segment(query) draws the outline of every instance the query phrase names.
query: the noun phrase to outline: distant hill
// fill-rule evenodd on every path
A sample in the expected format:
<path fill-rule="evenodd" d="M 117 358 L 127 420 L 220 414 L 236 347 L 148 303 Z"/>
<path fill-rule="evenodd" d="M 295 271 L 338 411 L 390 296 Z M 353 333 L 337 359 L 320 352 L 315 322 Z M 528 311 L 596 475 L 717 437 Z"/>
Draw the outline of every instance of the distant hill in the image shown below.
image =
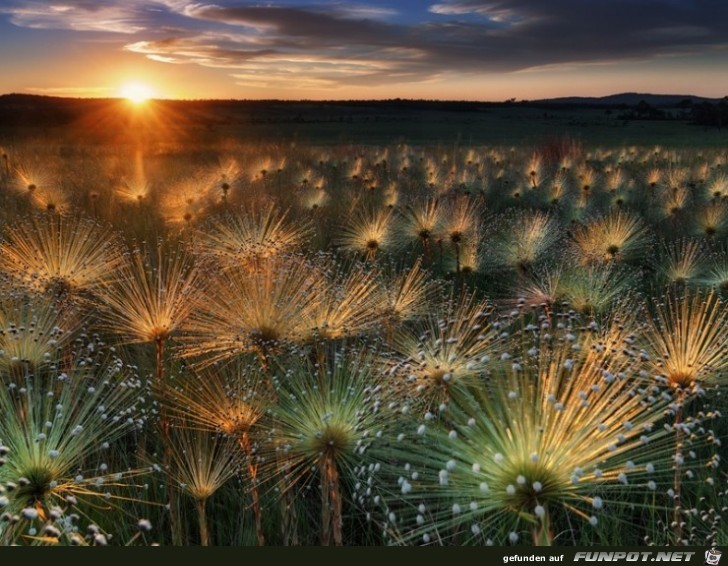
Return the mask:
<path fill-rule="evenodd" d="M 637 106 L 642 100 L 654 107 L 676 107 L 682 102 L 688 100 L 693 104 L 706 103 L 716 103 L 721 99 L 715 98 L 709 98 L 686 94 L 666 94 L 636 93 L 631 92 L 615 94 L 601 97 L 563 97 L 528 101 L 537 104 L 550 104 L 580 106 Z"/>

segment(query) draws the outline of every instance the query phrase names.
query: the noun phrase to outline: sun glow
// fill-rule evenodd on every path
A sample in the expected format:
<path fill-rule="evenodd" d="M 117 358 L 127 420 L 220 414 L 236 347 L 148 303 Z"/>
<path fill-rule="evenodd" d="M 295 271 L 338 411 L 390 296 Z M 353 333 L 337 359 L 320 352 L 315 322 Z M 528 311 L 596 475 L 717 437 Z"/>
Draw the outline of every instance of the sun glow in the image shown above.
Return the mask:
<path fill-rule="evenodd" d="M 124 98 L 135 104 L 143 104 L 154 95 L 153 89 L 146 84 L 133 82 L 135 83 L 127 83 L 120 87 L 119 91 L 119 95 Z"/>

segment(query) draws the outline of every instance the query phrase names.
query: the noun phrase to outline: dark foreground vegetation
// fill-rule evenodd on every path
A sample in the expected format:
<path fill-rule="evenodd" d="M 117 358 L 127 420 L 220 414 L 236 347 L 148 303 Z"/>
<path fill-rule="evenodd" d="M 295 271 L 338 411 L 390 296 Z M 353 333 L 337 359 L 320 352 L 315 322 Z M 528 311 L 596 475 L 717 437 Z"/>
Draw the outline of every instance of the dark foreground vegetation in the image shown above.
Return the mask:
<path fill-rule="evenodd" d="M 394 101 L 366 111 L 354 103 L 331 109 L 331 130 L 307 144 L 302 133 L 324 128 L 322 105 L 268 104 L 155 103 L 132 109 L 117 101 L 74 101 L 56 123 L 59 106 L 2 128 L 0 182 L 0 544 L 42 545 L 299 545 L 303 544 L 698 545 L 727 544 L 725 387 L 728 383 L 728 158 L 725 145 L 685 147 L 663 141 L 651 124 L 652 143 L 596 143 L 548 126 L 553 108 L 399 109 Z M 481 113 L 525 131 L 520 142 L 477 143 L 451 133 Z M 693 131 L 704 130 L 677 120 L 642 121 Z M 417 127 L 425 144 L 402 140 Z M 632 121 L 614 131 L 636 132 Z M 545 136 L 532 134 L 541 119 Z"/>

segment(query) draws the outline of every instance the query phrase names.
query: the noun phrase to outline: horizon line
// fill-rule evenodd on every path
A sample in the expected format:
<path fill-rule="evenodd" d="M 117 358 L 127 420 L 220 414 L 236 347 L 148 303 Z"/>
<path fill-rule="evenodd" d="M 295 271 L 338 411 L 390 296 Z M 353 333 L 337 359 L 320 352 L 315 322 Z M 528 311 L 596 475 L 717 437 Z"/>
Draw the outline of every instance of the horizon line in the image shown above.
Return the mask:
<path fill-rule="evenodd" d="M 535 98 L 531 99 L 514 97 L 498 100 L 472 99 L 418 98 L 400 97 L 378 98 L 290 98 L 195 98 L 151 97 L 146 100 L 150 102 L 308 102 L 328 103 L 333 102 L 390 102 L 394 101 L 411 102 L 473 103 L 498 104 L 557 101 L 564 99 L 592 99 L 597 100 L 629 95 L 659 97 L 673 97 L 696 98 L 719 101 L 728 98 L 728 94 L 721 97 L 707 96 L 695 94 L 675 93 L 662 93 L 631 91 L 624 91 L 605 95 L 565 95 L 546 98 Z M 125 96 L 76 96 L 12 91 L 14 92 L 0 93 L 0 97 L 21 96 L 54 99 L 101 101 L 127 101 Z"/>

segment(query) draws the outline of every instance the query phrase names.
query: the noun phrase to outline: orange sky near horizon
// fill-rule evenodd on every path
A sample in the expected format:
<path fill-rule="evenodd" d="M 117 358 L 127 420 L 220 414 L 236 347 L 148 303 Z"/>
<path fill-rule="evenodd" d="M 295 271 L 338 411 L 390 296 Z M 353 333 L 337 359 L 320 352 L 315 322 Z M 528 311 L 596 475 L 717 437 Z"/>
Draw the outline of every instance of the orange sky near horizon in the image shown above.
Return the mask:
<path fill-rule="evenodd" d="M 653 0 L 664 5 L 664 13 L 643 12 L 625 0 L 557 0 L 545 12 L 544 3 L 533 0 L 446 0 L 437 4 L 412 0 L 351 2 L 303 2 L 284 0 L 269 4 L 230 0 L 210 4 L 180 0 L 71 0 L 63 1 L 13 0 L 0 8 L 0 48 L 13 56 L 0 59 L 0 93 L 14 92 L 83 97 L 122 97 L 122 86 L 132 82 L 147 85 L 155 97 L 191 99 L 358 99 L 409 98 L 471 100 L 537 99 L 564 96 L 601 96 L 622 92 L 644 92 L 699 95 L 718 98 L 728 94 L 728 5 L 714 14 L 684 0 Z M 559 37 L 560 29 L 575 35 Z M 577 10 L 588 3 L 592 11 Z"/>

